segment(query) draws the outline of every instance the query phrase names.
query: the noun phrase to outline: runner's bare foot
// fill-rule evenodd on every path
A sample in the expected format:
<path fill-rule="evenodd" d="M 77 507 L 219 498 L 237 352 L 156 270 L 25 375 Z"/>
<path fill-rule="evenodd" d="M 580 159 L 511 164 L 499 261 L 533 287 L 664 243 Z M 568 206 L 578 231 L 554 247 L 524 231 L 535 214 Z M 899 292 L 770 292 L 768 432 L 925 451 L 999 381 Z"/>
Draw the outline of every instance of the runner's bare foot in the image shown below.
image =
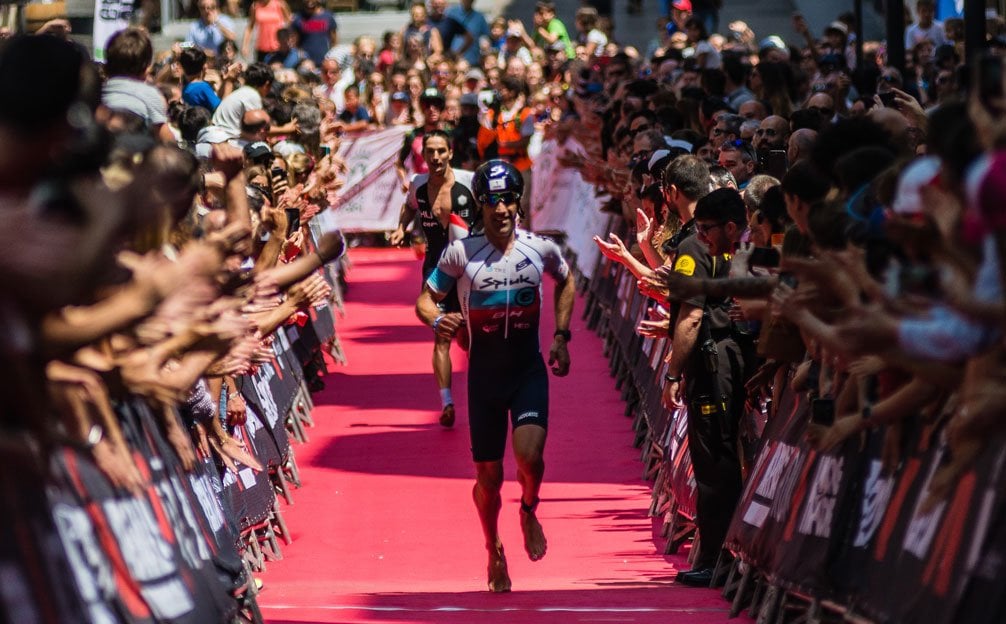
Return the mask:
<path fill-rule="evenodd" d="M 455 408 L 453 404 L 449 404 L 444 407 L 441 415 L 439 419 L 440 424 L 445 428 L 449 428 L 453 427 L 455 420 Z"/>
<path fill-rule="evenodd" d="M 543 558 L 546 552 L 547 546 L 547 542 L 542 527 L 535 514 L 535 508 L 537 505 L 537 501 L 532 505 L 528 506 L 521 500 L 520 523 L 524 538 L 525 548 L 530 560 L 537 561 Z"/>
<path fill-rule="evenodd" d="M 488 581 L 489 591 L 496 593 L 507 592 L 511 591 L 511 583 L 502 544 L 497 544 L 489 548 Z"/>

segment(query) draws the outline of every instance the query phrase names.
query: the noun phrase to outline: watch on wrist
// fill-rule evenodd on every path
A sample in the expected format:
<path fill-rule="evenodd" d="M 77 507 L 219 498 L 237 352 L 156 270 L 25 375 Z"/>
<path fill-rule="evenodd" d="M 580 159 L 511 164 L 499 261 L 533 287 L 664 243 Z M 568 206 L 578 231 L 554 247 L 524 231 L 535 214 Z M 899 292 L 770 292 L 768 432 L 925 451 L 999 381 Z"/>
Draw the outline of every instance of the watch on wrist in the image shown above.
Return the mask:
<path fill-rule="evenodd" d="M 561 337 L 567 342 L 571 342 L 571 331 L 567 329 L 563 330 L 564 329 L 556 329 L 554 333 L 554 337 Z"/>
<path fill-rule="evenodd" d="M 664 376 L 665 381 L 669 383 L 678 383 L 682 380 L 682 376 L 675 376 L 668 374 Z"/>

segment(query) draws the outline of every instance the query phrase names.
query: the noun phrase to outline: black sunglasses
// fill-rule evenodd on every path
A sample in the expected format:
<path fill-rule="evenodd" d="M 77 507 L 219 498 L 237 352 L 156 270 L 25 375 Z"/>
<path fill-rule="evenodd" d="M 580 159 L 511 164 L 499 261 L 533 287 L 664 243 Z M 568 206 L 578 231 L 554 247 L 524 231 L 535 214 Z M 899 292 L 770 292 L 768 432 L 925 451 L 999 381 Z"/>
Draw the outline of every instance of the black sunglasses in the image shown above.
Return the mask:
<path fill-rule="evenodd" d="M 485 196 L 484 197 L 484 202 L 491 206 L 495 207 L 501 202 L 506 205 L 517 204 L 520 202 L 520 196 L 513 192 L 503 192 L 501 193 L 491 193 Z"/>

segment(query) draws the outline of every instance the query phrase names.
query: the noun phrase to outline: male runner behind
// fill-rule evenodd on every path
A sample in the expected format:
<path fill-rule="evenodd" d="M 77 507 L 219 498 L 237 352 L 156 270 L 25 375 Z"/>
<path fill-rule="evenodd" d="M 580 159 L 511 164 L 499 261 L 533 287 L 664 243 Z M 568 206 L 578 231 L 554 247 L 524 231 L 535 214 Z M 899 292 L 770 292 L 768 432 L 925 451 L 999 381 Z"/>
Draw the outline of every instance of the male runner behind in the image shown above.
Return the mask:
<path fill-rule="evenodd" d="M 449 165 L 452 157 L 449 134 L 441 130 L 430 130 L 423 137 L 423 157 L 429 168 L 429 173 L 417 175 L 410 184 L 406 201 L 401 210 L 398 228 L 388 237 L 392 245 L 399 245 L 404 241 L 406 227 L 412 223 L 417 213 L 427 241 L 426 253 L 423 265 L 423 280 L 427 279 L 435 267 L 449 241 L 466 236 L 476 213 L 476 203 L 470 189 L 472 172 L 452 169 Z M 439 421 L 444 427 L 452 427 L 455 420 L 455 410 L 451 393 L 452 366 L 450 356 L 451 337 L 434 336 L 433 367 L 442 402 L 442 411 Z M 457 313 L 460 309 L 456 292 L 452 290 L 441 303 L 441 311 Z"/>
<path fill-rule="evenodd" d="M 546 271 L 558 282 L 554 299 L 556 328 L 548 360 L 556 377 L 568 374 L 570 361 L 567 345 L 575 292 L 574 280 L 555 242 L 516 228 L 524 186 L 519 170 L 503 160 L 491 160 L 476 169 L 473 183 L 484 231 L 449 244 L 417 301 L 417 314 L 441 336 L 449 338 L 466 322 L 470 341 L 468 387 L 471 446 L 477 477 L 473 495 L 489 552 L 488 579 L 490 592 L 510 591 L 511 583 L 498 530 L 508 413 L 513 432 L 513 448 L 521 488 L 520 521 L 526 551 L 533 562 L 544 557 L 547 542 L 535 514 L 544 470 L 543 454 L 548 420 L 548 377 L 540 348 L 538 332 L 542 294 L 540 285 Z M 463 313 L 442 313 L 437 306 L 456 286 Z"/>

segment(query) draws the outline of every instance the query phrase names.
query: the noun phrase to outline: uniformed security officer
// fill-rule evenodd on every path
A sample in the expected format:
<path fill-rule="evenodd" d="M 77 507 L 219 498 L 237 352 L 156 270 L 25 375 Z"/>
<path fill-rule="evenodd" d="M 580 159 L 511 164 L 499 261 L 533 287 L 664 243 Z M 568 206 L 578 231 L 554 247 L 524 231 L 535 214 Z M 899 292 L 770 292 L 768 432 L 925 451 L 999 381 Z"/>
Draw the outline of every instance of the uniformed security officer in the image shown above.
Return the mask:
<path fill-rule="evenodd" d="M 664 403 L 677 409 L 687 404 L 689 446 L 697 490 L 697 525 L 701 536 L 699 552 L 692 569 L 677 576 L 679 581 L 687 585 L 708 586 L 742 488 L 742 477 L 737 443 L 740 418 L 744 403 L 744 368 L 741 350 L 732 334 L 728 298 L 716 298 L 697 295 L 675 302 L 676 314 L 672 316 L 672 347 L 664 389 Z M 746 222 L 745 206 L 740 195 L 734 189 L 719 189 L 698 200 L 694 215 L 695 233 L 680 242 L 673 265 L 674 272 L 689 277 L 709 279 L 728 277 L 729 255 L 744 231 Z"/>
<path fill-rule="evenodd" d="M 693 215 L 697 202 L 709 192 L 710 180 L 708 165 L 698 157 L 690 155 L 683 155 L 673 159 L 667 165 L 663 172 L 661 185 L 668 208 L 668 219 L 672 213 L 677 215 L 682 225 L 680 229 L 663 244 L 663 252 L 668 258 L 673 259 L 679 244 L 694 233 Z"/>

